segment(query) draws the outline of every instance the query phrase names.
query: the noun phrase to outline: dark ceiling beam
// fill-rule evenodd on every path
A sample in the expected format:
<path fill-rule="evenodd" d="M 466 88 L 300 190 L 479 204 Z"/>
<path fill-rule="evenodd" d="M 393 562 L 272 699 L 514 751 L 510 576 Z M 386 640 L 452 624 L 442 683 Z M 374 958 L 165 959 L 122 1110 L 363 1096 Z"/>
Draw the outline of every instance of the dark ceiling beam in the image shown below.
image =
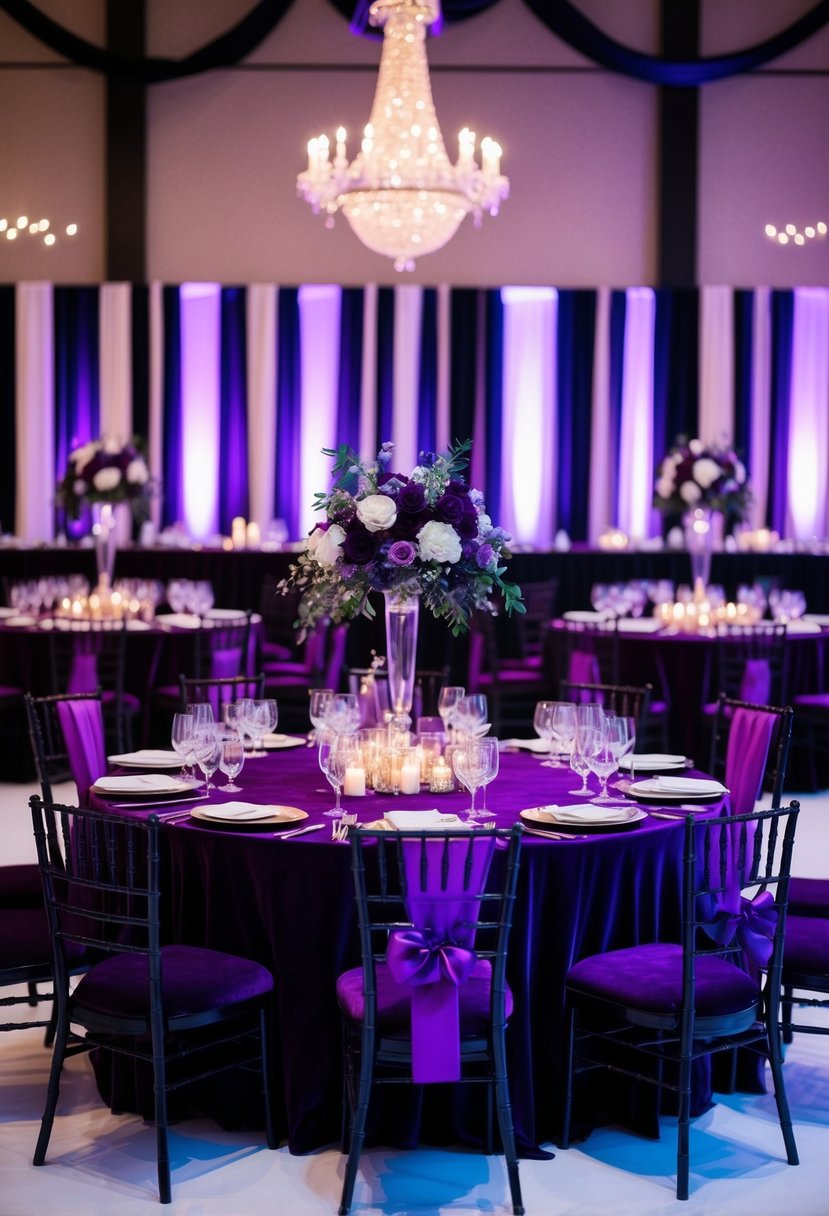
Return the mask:
<path fill-rule="evenodd" d="M 697 274 L 699 89 L 695 87 L 659 87 L 658 205 L 659 219 L 658 281 L 661 287 L 684 288 L 695 286 Z M 688 60 L 696 58 L 699 52 L 700 0 L 661 0 L 662 55 L 671 59 Z"/>
<path fill-rule="evenodd" d="M 146 89 L 140 80 L 108 75 L 106 80 L 105 188 L 106 280 L 144 282 L 146 275 Z M 107 46 L 109 51 L 129 55 L 143 55 L 145 50 L 146 0 L 106 0 Z"/>

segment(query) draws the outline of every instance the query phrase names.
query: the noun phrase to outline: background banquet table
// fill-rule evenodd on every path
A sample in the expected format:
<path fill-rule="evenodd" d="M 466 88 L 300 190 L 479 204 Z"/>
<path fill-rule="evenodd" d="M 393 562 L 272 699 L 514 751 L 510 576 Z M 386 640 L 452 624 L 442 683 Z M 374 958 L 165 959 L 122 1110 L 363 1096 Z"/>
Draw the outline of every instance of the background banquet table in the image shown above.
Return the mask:
<path fill-rule="evenodd" d="M 174 940 L 238 952 L 269 966 L 276 979 L 274 1094 L 280 1133 L 294 1153 L 303 1153 L 336 1140 L 339 1135 L 341 1084 L 341 1037 L 334 988 L 337 973 L 359 962 L 348 849 L 331 841 L 328 829 L 283 842 L 270 831 L 215 828 L 188 818 L 168 825 L 169 933 Z M 681 822 L 649 815 L 630 828 L 560 841 L 526 835 L 508 970 L 516 1007 L 507 1036 L 514 1117 L 521 1152 L 532 1155 L 557 1133 L 562 1107 L 562 1059 L 563 977 L 571 963 L 589 953 L 648 940 L 678 929 L 682 841 Z M 404 1147 L 418 1140 L 480 1142 L 483 1136 L 481 1104 L 470 1091 L 427 1088 L 387 1097 L 372 1117 L 373 1138 Z M 236 799 L 295 805 L 319 823 L 333 798 L 316 765 L 315 751 L 300 747 L 248 760 L 238 781 L 245 789 Z M 578 780 L 568 769 L 544 769 L 536 756 L 506 753 L 487 800 L 501 826 L 513 823 L 522 808 L 553 802 L 579 801 L 568 794 Z M 636 1094 L 623 1083 L 615 1091 L 605 1086 L 588 1106 L 588 1115 L 598 1121 L 614 1116 L 654 1135 L 657 1117 L 652 1093 Z M 198 1107 L 230 1127 L 256 1118 L 257 1101 L 243 1080 L 229 1077 L 198 1094 Z M 151 1089 L 145 1077 L 137 1086 L 131 1070 L 100 1060 L 95 1064 L 102 1095 L 115 1109 L 136 1109 L 151 1115 Z M 375 820 L 384 810 L 438 806 L 449 813 L 467 805 L 466 794 L 432 795 L 425 792 L 409 798 L 374 795 L 343 801 L 364 822 Z M 697 1094 L 698 1108 L 704 1110 L 710 1095 L 704 1078 Z M 700 808 L 702 813 L 718 813 L 720 803 Z"/>

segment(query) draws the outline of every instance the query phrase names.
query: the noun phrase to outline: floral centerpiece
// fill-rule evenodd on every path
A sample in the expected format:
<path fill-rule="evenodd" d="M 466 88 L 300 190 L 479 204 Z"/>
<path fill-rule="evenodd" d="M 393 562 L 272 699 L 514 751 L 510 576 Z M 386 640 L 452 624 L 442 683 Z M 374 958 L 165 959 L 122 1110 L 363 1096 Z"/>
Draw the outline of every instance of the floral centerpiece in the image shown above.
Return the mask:
<path fill-rule="evenodd" d="M 70 518 L 77 519 L 83 507 L 92 504 L 128 503 L 134 519 L 141 521 L 148 516 L 152 482 L 140 440 L 133 439 L 125 445 L 109 439 L 96 439 L 72 450 L 68 458 L 66 471 L 57 488 L 57 503 L 65 508 Z"/>
<path fill-rule="evenodd" d="M 655 485 L 653 505 L 665 514 L 682 513 L 698 508 L 721 512 L 731 524 L 745 518 L 752 499 L 745 468 L 735 451 L 727 446 L 705 445 L 698 439 L 686 440 L 681 437 L 662 460 Z"/>
<path fill-rule="evenodd" d="M 325 512 L 325 519 L 314 527 L 306 541 L 306 548 L 279 589 L 301 589 L 298 624 L 303 637 L 321 618 L 329 617 L 335 622 L 376 614 L 369 598 L 371 592 L 416 593 L 435 618 L 445 619 L 456 636 L 466 630 L 473 610 L 491 608 L 490 596 L 496 588 L 502 595 L 506 612 L 525 611 L 519 587 L 503 578 L 509 534 L 494 525 L 486 512 L 482 492 L 471 488 L 464 476 L 472 441 L 455 444 L 447 454 L 421 453 L 419 464 L 407 475 L 392 471 L 393 444 L 386 442 L 373 463 L 363 463 L 348 445 L 322 451 L 334 459 L 332 490 L 316 494 L 316 508 Z"/>

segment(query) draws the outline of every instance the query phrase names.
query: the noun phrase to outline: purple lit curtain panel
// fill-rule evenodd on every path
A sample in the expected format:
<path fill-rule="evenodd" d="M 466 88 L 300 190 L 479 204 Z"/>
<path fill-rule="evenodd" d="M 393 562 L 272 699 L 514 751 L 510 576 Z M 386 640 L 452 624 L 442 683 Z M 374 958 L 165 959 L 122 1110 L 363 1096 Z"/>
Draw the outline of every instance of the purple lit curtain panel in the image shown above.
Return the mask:
<path fill-rule="evenodd" d="M 829 534 L 829 440 L 819 419 L 829 417 L 828 352 L 829 288 L 671 291 L 637 287 L 607 291 L 509 288 L 325 287 L 304 298 L 304 288 L 257 285 L 254 312 L 250 287 L 200 284 L 129 288 L 115 309 L 112 287 L 0 286 L 0 400 L 3 432 L 0 519 L 4 528 L 41 541 L 55 486 L 43 488 L 44 433 L 55 484 L 62 477 L 71 446 L 98 437 L 107 419 L 113 331 L 131 401 L 131 430 L 151 443 L 150 458 L 162 481 L 157 514 L 161 527 L 176 525 L 200 541 L 228 531 L 234 515 L 255 517 L 264 537 L 272 521 L 282 519 L 295 540 L 313 525 L 312 491 L 325 489 L 326 465 L 309 466 L 321 447 L 346 442 L 370 459 L 380 441 L 395 438 L 400 467 L 448 441 L 473 439 L 472 481 L 485 492 L 492 518 L 507 521 L 520 545 L 549 545 L 557 535 L 590 542 L 608 525 L 628 526 L 635 536 L 656 536 L 663 522 L 650 507 L 654 471 L 679 433 L 710 441 L 729 434 L 747 464 L 756 499 L 753 522 L 802 539 Z M 256 471 L 258 509 L 251 494 L 251 463 L 266 433 L 270 442 Z M 802 435 L 815 434 L 801 466 Z M 186 438 L 208 439 L 195 454 Z"/>

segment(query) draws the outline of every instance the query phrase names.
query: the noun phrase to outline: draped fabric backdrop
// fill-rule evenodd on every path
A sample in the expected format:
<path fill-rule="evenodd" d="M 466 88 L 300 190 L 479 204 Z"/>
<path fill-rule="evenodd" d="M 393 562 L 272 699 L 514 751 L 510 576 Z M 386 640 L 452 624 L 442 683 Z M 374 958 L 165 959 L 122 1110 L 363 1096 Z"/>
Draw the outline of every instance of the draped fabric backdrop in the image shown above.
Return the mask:
<path fill-rule="evenodd" d="M 488 290 L 437 288 L 184 284 L 180 285 L 56 287 L 42 282 L 0 287 L 0 397 L 3 432 L 0 525 L 30 541 L 83 532 L 90 522 L 69 523 L 54 506 L 54 490 L 72 446 L 102 434 L 124 439 L 134 432 L 147 441 L 151 468 L 163 488 L 153 507 L 159 527 L 179 523 L 198 540 L 228 532 L 234 515 L 256 520 L 265 536 L 273 519 L 284 520 L 292 539 L 307 533 L 314 521 L 313 494 L 329 486 L 330 461 L 319 450 L 346 441 L 368 459 L 386 438 L 395 441 L 394 467 L 407 473 L 422 450 L 443 450 L 452 439 L 473 438 L 472 479 L 486 494 L 489 513 L 523 545 L 550 546 L 561 531 L 574 540 L 593 540 L 611 524 L 640 539 L 658 535 L 661 521 L 650 505 L 655 467 L 678 434 L 735 441 L 746 462 L 755 496 L 753 521 L 800 540 L 829 535 L 829 289 L 583 290 L 506 287 Z"/>

